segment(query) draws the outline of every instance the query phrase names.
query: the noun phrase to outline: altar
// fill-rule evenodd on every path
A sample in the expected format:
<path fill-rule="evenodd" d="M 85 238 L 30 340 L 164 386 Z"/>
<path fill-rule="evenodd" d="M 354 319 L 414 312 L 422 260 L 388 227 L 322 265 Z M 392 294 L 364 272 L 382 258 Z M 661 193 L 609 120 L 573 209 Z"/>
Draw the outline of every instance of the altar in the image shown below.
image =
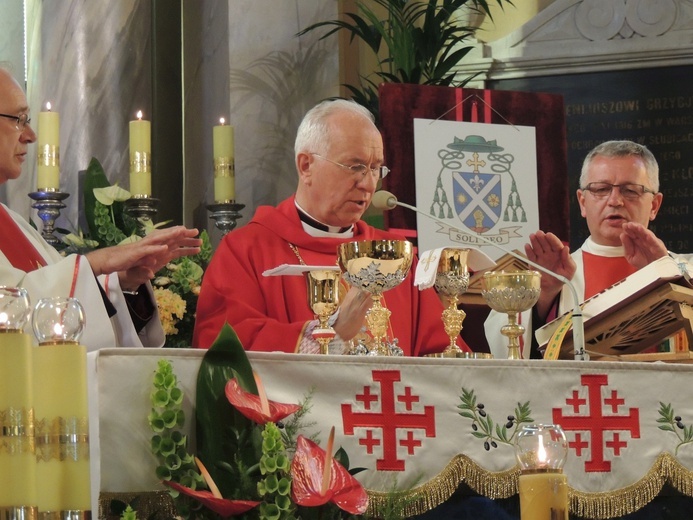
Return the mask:
<path fill-rule="evenodd" d="M 254 370 L 261 376 L 270 400 L 301 404 L 310 395 L 306 436 L 315 436 L 324 447 L 330 427 L 336 426 L 335 448 L 343 446 L 353 467 L 367 468 L 356 476 L 370 494 L 371 511 L 377 511 L 388 493 L 394 488 L 407 494 L 407 514 L 421 514 L 446 501 L 462 483 L 479 494 L 496 500 L 516 495 L 518 470 L 512 441 L 522 423 L 557 423 L 565 430 L 570 449 L 565 469 L 568 478 L 571 514 L 591 518 L 612 518 L 637 511 L 655 498 L 665 484 L 686 496 L 693 496 L 693 405 L 686 390 L 693 384 L 693 367 L 684 364 L 523 360 L 493 360 L 300 355 L 250 352 L 248 356 Z M 183 429 L 189 437 L 188 451 L 195 454 L 194 409 L 197 371 L 205 351 L 170 349 L 109 349 L 89 353 L 90 423 L 93 512 L 104 518 L 105 498 L 142 494 L 165 489 L 155 476 L 156 459 L 149 444 L 153 433 L 148 423 L 153 375 L 160 359 L 170 360 L 183 392 L 186 420 Z"/>

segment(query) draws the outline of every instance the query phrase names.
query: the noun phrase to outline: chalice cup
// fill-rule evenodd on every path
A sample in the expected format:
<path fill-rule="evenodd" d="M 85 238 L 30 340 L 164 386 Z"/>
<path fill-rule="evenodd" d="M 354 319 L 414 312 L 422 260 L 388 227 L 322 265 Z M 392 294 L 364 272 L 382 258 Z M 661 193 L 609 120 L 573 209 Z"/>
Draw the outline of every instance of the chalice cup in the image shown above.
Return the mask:
<path fill-rule="evenodd" d="M 328 323 L 331 315 L 337 310 L 339 303 L 339 282 L 341 275 L 340 271 L 336 270 L 312 270 L 304 272 L 307 284 L 308 304 L 315 314 L 319 322 L 319 327 L 313 330 L 313 335 L 320 345 L 320 350 L 321 354 L 327 354 L 329 344 L 336 334 L 334 330 Z"/>
<path fill-rule="evenodd" d="M 372 240 L 342 243 L 338 249 L 338 262 L 343 274 L 343 278 L 351 285 L 369 293 L 373 301 L 373 305 L 366 315 L 367 325 L 373 339 L 373 345 L 368 354 L 377 355 L 391 355 L 390 349 L 386 340 L 389 321 L 391 311 L 382 305 L 381 297 L 384 292 L 398 286 L 406 277 L 413 261 L 413 248 L 410 242 L 402 240 Z"/>
<path fill-rule="evenodd" d="M 500 332 L 509 339 L 508 351 L 508 359 L 521 359 L 518 337 L 524 333 L 525 327 L 518 323 L 517 317 L 518 313 L 532 308 L 539 298 L 541 276 L 540 272 L 529 270 L 521 270 L 519 271 L 510 271 L 486 272 L 482 278 L 482 296 L 491 308 L 508 315 L 508 324 L 501 327 Z"/>
<path fill-rule="evenodd" d="M 435 286 L 438 291 L 447 301 L 448 305 L 441 315 L 445 331 L 451 341 L 443 352 L 437 356 L 441 357 L 462 357 L 463 351 L 456 345 L 456 339 L 460 334 L 466 313 L 457 307 L 459 299 L 468 289 L 470 277 L 467 266 L 467 258 L 470 250 L 466 248 L 444 248 L 441 253 L 435 280 Z"/>

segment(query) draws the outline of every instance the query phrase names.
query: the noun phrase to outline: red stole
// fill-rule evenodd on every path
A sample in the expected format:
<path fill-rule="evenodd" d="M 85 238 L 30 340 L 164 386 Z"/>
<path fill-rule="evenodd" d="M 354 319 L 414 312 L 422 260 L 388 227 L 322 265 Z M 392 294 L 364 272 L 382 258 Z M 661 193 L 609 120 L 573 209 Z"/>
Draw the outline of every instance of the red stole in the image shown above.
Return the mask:
<path fill-rule="evenodd" d="M 625 257 L 621 256 L 615 257 L 606 257 L 596 255 L 583 251 L 583 267 L 585 282 L 585 291 L 584 298 L 585 300 L 607 288 L 638 270 L 635 266 L 629 264 Z"/>
<path fill-rule="evenodd" d="M 9 214 L 4 206 L 0 204 L 0 249 L 14 268 L 29 272 L 46 265 L 46 262 Z"/>

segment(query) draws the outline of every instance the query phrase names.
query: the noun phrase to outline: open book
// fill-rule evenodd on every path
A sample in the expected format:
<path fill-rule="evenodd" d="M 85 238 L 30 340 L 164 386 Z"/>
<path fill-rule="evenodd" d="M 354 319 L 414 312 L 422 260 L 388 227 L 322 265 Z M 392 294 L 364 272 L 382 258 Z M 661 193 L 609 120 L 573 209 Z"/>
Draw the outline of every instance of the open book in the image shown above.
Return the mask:
<path fill-rule="evenodd" d="M 581 305 L 583 312 L 583 319 L 586 330 L 591 320 L 603 317 L 624 307 L 646 294 L 667 283 L 672 283 L 691 287 L 692 266 L 688 263 L 679 263 L 673 258 L 668 256 L 659 259 L 640 269 L 634 273 L 597 294 L 586 300 Z M 563 322 L 568 313 L 565 313 L 537 330 L 535 335 L 540 347 L 546 345 Z"/>

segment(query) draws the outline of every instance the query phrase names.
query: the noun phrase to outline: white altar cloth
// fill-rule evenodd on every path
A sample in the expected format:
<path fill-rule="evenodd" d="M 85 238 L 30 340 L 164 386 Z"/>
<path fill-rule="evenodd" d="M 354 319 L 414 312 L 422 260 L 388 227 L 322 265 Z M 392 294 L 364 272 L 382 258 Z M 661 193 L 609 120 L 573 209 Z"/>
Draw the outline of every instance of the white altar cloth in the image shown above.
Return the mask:
<path fill-rule="evenodd" d="M 516 465 L 511 437 L 517 425 L 505 423 L 523 406 L 531 422 L 562 424 L 571 447 L 565 469 L 572 492 L 590 494 L 617 493 L 628 487 L 636 492 L 646 479 L 671 480 L 671 467 L 692 481 L 693 442 L 682 442 L 684 430 L 673 424 L 671 432 L 662 428 L 662 407 L 666 405 L 685 427 L 693 425 L 693 405 L 688 392 L 693 383 L 693 366 L 653 363 L 483 360 L 302 355 L 252 352 L 247 355 L 255 371 L 259 373 L 271 400 L 299 404 L 312 391 L 311 409 L 306 420 L 317 423 L 305 435 L 318 434 L 323 446 L 331 426 L 336 426 L 335 446 L 343 446 L 353 466 L 369 468 L 356 477 L 371 491 L 388 491 L 396 481 L 399 490 L 422 486 L 443 475 L 460 456 L 493 478 L 494 472 L 511 471 Z M 197 370 L 205 351 L 170 349 L 107 349 L 89 354 L 90 412 L 93 500 L 98 500 L 98 492 L 140 492 L 163 489 L 155 476 L 156 461 L 150 450 L 151 431 L 147 422 L 153 375 L 160 359 L 170 359 L 185 396 L 186 430 L 194 453 L 194 407 Z M 476 400 L 472 409 L 463 409 L 462 393 Z M 504 425 L 508 442 L 499 436 Z M 660 464 L 663 454 L 672 464 Z M 497 499 L 484 488 L 477 491 Z M 654 497 L 641 493 L 646 502 Z"/>

